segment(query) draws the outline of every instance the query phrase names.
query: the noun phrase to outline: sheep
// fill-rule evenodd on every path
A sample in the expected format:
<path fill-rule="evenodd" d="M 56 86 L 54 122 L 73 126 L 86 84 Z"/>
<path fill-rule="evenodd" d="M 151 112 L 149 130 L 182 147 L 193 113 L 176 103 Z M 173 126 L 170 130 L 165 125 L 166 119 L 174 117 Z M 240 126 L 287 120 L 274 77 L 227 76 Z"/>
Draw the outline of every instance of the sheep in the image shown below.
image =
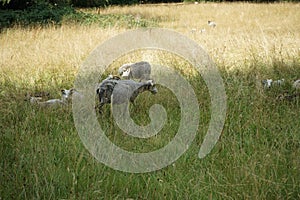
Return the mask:
<path fill-rule="evenodd" d="M 61 99 L 52 99 L 45 101 L 41 102 L 43 101 L 39 101 L 42 99 L 38 97 L 31 97 L 30 99 L 30 103 L 32 104 L 36 104 L 41 107 L 51 107 L 60 105 L 64 106 L 68 104 L 67 103 Z"/>
<path fill-rule="evenodd" d="M 128 63 L 121 66 L 118 71 L 120 76 L 127 79 L 139 79 L 140 81 L 143 80 L 150 80 L 151 69 L 151 65 L 147 62 L 143 61 L 135 63 Z"/>
<path fill-rule="evenodd" d="M 137 98 L 139 94 L 143 93 L 141 92 L 149 91 L 153 94 L 156 94 L 158 91 L 153 80 L 149 80 L 145 82 L 138 82 L 131 80 L 121 80 L 115 87 L 113 91 L 113 103 L 118 104 L 126 103 L 128 100 L 132 103 L 134 103 L 135 99 Z"/>
<path fill-rule="evenodd" d="M 208 21 L 208 25 L 211 27 L 215 28 L 216 27 L 216 23 L 212 21 Z"/>
<path fill-rule="evenodd" d="M 271 79 L 265 79 L 267 80 L 263 80 L 262 83 L 265 89 L 270 88 L 272 84 L 273 80 Z"/>
<path fill-rule="evenodd" d="M 32 99 L 35 99 L 36 96 L 36 100 L 42 100 L 44 98 L 48 98 L 50 97 L 50 93 L 45 91 L 40 91 L 42 92 L 37 92 L 33 93 L 27 92 L 25 95 L 25 99 L 23 100 L 27 101 L 25 100 L 30 100 L 33 98 L 31 97 L 35 97 Z"/>
<path fill-rule="evenodd" d="M 281 86 L 285 83 L 285 79 L 276 80 L 274 81 L 271 79 L 265 79 L 267 80 L 263 80 L 262 83 L 263 84 L 265 89 L 270 88 L 274 85 Z"/>
<path fill-rule="evenodd" d="M 96 92 L 99 96 L 100 97 L 101 95 L 100 104 L 102 101 L 102 103 L 106 102 L 111 95 L 114 87 L 117 83 L 116 81 L 121 79 L 119 78 L 121 77 L 110 75 L 100 83 L 97 87 Z"/>
<path fill-rule="evenodd" d="M 113 80 L 107 80 L 103 82 L 99 85 L 99 88 L 97 88 L 96 92 L 99 98 L 99 104 L 100 102 L 99 108 L 100 108 L 106 103 L 111 103 L 111 98 L 114 88 L 117 83 L 117 81 Z"/>
<path fill-rule="evenodd" d="M 28 97 L 31 104 L 34 104 L 41 101 L 42 99 L 42 97 L 38 97 L 32 96 L 34 97 Z"/>
<path fill-rule="evenodd" d="M 112 74 L 108 75 L 108 77 L 102 81 L 109 80 L 113 80 L 111 79 L 116 80 L 120 80 L 120 77 L 119 76 L 111 75 Z"/>
<path fill-rule="evenodd" d="M 281 79 L 279 80 L 274 81 L 273 80 L 272 85 L 276 85 L 280 86 L 284 84 L 285 80 L 286 79 Z"/>
<path fill-rule="evenodd" d="M 100 106 L 101 107 L 106 103 L 110 103 L 110 99 L 114 88 L 117 83 L 119 83 L 116 81 L 120 80 L 120 77 L 116 78 L 112 75 L 109 75 L 108 77 L 101 82 L 98 86 L 96 90 L 96 92 L 99 98 Z"/>
<path fill-rule="evenodd" d="M 104 104 L 108 104 L 111 103 L 116 104 L 120 104 L 125 103 L 129 101 L 133 103 L 139 94 L 145 91 L 149 91 L 154 94 L 158 93 L 157 92 L 157 89 L 153 80 L 149 80 L 145 82 L 137 82 L 133 80 L 106 80 L 102 82 L 101 83 L 96 91 L 99 98 L 99 111 L 101 114 L 101 110 Z"/>
<path fill-rule="evenodd" d="M 300 79 L 296 80 L 293 84 L 293 88 L 297 90 L 299 90 L 300 88 Z"/>
<path fill-rule="evenodd" d="M 65 102 L 66 102 L 70 101 L 73 94 L 73 93 L 78 92 L 73 88 L 72 88 L 68 90 L 64 89 L 61 90 L 61 100 Z"/>
<path fill-rule="evenodd" d="M 32 104 L 36 104 L 42 107 L 51 107 L 60 105 L 61 106 L 66 106 L 70 100 L 72 95 L 75 93 L 79 93 L 73 88 L 68 90 L 64 89 L 61 90 L 61 99 L 52 99 L 45 101 L 41 102 L 42 98 L 38 97 L 31 97 L 30 99 L 30 103 Z"/>

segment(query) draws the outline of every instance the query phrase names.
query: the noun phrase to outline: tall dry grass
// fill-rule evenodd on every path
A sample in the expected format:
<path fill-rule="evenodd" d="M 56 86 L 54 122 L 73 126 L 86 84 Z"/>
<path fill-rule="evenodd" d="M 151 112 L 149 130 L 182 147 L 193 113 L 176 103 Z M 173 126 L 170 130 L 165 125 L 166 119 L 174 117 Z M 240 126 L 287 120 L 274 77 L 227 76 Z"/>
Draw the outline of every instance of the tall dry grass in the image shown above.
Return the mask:
<path fill-rule="evenodd" d="M 131 14 L 137 17 L 140 16 L 146 18 L 157 18 L 162 19 L 161 27 L 174 29 L 193 38 L 209 51 L 211 55 L 227 64 L 233 64 L 233 60 L 240 59 L 238 60 L 248 59 L 254 49 L 261 56 L 270 61 L 270 56 L 283 57 L 288 57 L 299 56 L 299 43 L 300 15 L 298 11 L 300 7 L 299 4 L 280 3 L 276 4 L 259 4 L 239 3 L 227 4 L 223 3 L 219 4 L 210 3 L 208 4 L 199 4 L 195 5 L 191 4 L 185 5 L 179 4 L 168 5 L 162 6 L 158 5 L 154 5 L 122 7 L 114 7 L 103 10 L 100 13 L 106 14 L 111 13 L 116 13 Z M 213 29 L 207 26 L 208 19 L 217 22 L 217 27 Z M 201 29 L 206 29 L 206 33 L 200 33 Z M 196 29 L 196 31 L 191 30 Z"/>
<path fill-rule="evenodd" d="M 206 49 L 215 62 L 229 69 L 245 67 L 254 59 L 271 66 L 275 60 L 282 61 L 288 64 L 299 57 L 300 51 L 300 21 L 299 4 L 282 3 L 278 4 L 250 4 L 246 3 L 220 4 L 209 3 L 211 4 L 186 5 L 182 4 L 162 5 L 151 5 L 116 7 L 111 7 L 100 10 L 100 14 L 129 14 L 147 19 L 154 18 L 160 18 L 160 27 L 173 29 L 192 38 Z M 121 32 L 125 31 L 125 29 L 116 27 L 108 29 L 102 29 L 96 25 L 86 26 L 78 26 L 65 24 L 59 27 L 24 29 L 20 28 L 14 29 L 9 29 L 1 34 L 0 40 L 1 48 L 1 59 L 0 63 L 1 69 L 17 75 L 17 79 L 21 79 L 25 77 L 38 77 L 45 69 L 58 70 L 70 70 L 73 75 L 76 71 L 86 56 L 99 44 L 109 38 Z M 217 28 L 212 28 L 207 25 L 207 20 L 214 20 L 217 24 Z M 202 28 L 207 31 L 201 33 Z M 18 73 L 21 69 L 22 74 Z M 35 69 L 33 73 L 31 69 Z"/>

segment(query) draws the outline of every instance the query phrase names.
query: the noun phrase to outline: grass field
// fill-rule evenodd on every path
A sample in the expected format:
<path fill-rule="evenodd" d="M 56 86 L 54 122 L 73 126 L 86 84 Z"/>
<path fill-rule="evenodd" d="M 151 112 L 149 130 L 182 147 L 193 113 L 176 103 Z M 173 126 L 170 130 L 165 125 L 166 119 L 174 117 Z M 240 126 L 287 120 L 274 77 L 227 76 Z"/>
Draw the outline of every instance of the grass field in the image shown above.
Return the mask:
<path fill-rule="evenodd" d="M 299 97 L 292 101 L 278 101 L 275 97 L 285 91 L 292 93 L 291 83 L 300 77 L 300 4 L 285 3 L 271 4 L 225 3 L 187 4 L 146 5 L 89 10 L 83 11 L 97 15 L 110 16 L 118 15 L 118 18 L 108 18 L 105 26 L 100 22 L 77 24 L 66 21 L 60 26 L 22 28 L 18 26 L 5 30 L 0 33 L 0 168 L 0 199 L 300 199 L 300 102 Z M 205 159 L 199 159 L 197 155 L 207 130 L 210 117 L 210 97 L 202 77 L 187 70 L 190 66 L 187 62 L 173 55 L 154 52 L 156 61 L 173 67 L 187 77 L 194 89 L 198 99 L 200 112 L 199 128 L 196 137 L 188 151 L 181 156 L 175 163 L 161 170 L 149 173 L 135 174 L 116 171 L 98 162 L 83 146 L 74 125 L 71 106 L 54 109 L 41 109 L 24 100 L 25 92 L 48 91 L 53 97 L 58 98 L 60 89 L 72 87 L 81 64 L 94 48 L 111 37 L 137 27 L 160 27 L 173 29 L 193 39 L 207 51 L 218 67 L 224 82 L 227 95 L 227 117 L 221 137 L 211 153 Z M 174 137 L 180 120 L 178 104 L 175 96 L 165 88 L 158 86 L 160 92 L 155 96 L 145 93 L 138 98 L 135 107 L 131 107 L 133 119 L 139 124 L 147 124 L 149 120 L 147 111 L 152 103 L 160 103 L 166 108 L 168 115 L 167 125 L 158 136 L 146 140 L 133 138 L 117 128 L 112 128 L 109 106 L 105 107 L 103 116 L 98 116 L 101 125 L 109 138 L 122 148 L 137 152 L 146 152 L 163 147 Z M 122 63 L 150 59 L 147 52 L 136 52 L 117 59 L 111 66 L 112 71 Z M 264 90 L 261 85 L 261 79 L 286 79 L 286 84 L 282 87 Z M 215 21 L 218 25 L 213 29 L 206 24 L 209 19 Z"/>

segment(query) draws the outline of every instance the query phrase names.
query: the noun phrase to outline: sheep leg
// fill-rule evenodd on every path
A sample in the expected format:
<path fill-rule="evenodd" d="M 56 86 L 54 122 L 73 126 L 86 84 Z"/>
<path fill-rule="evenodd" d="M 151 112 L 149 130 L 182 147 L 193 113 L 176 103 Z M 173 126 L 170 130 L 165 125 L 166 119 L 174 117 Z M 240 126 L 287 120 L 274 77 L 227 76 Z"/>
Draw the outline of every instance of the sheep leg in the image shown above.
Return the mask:
<path fill-rule="evenodd" d="M 104 103 L 100 103 L 98 107 L 98 110 L 99 114 L 100 114 L 104 113 L 102 112 L 102 108 L 104 105 Z"/>

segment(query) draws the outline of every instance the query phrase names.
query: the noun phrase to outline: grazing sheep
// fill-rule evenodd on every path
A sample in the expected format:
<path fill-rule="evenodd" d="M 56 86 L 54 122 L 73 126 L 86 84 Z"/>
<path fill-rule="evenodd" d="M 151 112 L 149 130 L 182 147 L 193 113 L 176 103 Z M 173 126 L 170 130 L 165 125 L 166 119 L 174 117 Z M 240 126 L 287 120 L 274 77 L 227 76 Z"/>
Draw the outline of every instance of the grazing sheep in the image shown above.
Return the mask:
<path fill-rule="evenodd" d="M 145 82 L 138 82 L 131 80 L 121 80 L 115 87 L 113 91 L 113 103 L 117 104 L 121 104 L 127 102 L 128 100 L 133 103 L 140 93 L 147 91 L 149 91 L 153 94 L 155 94 L 157 93 L 157 89 L 153 80 L 149 80 Z"/>
<path fill-rule="evenodd" d="M 151 69 L 151 65 L 147 62 L 141 61 L 143 62 L 132 63 L 128 63 L 121 66 L 118 71 L 120 75 L 121 76 L 127 79 L 139 79 L 140 81 L 143 80 L 150 80 Z"/>
<path fill-rule="evenodd" d="M 101 96 L 100 102 L 106 102 L 108 98 L 110 98 L 111 95 L 114 87 L 117 82 L 115 81 L 120 80 L 120 77 L 111 75 L 110 75 L 105 79 L 97 86 L 96 93 Z"/>
<path fill-rule="evenodd" d="M 107 103 L 111 103 L 111 98 L 115 85 L 119 82 L 115 80 L 106 80 L 102 82 L 101 83 L 97 89 L 96 92 L 99 98 L 99 104 L 100 102 L 99 109 L 100 110 L 103 105 Z"/>
<path fill-rule="evenodd" d="M 113 101 L 113 104 L 120 104 L 125 103 L 129 101 L 133 103 L 139 94 L 145 91 L 149 91 L 154 94 L 158 93 L 157 92 L 157 89 L 153 81 L 149 80 L 145 82 L 137 82 L 133 80 L 104 80 L 99 86 L 99 87 L 96 91 L 98 95 L 100 104 L 99 107 L 99 112 L 101 112 L 101 110 L 104 104 L 112 103 Z"/>
<path fill-rule="evenodd" d="M 297 90 L 300 89 L 300 79 L 296 80 L 293 84 L 293 88 Z"/>
<path fill-rule="evenodd" d="M 100 105 L 99 107 L 101 108 L 105 103 L 110 103 L 111 96 L 114 88 L 120 78 L 112 75 L 109 75 L 108 77 L 101 82 L 98 86 L 96 90 L 97 95 L 98 94 Z"/>

